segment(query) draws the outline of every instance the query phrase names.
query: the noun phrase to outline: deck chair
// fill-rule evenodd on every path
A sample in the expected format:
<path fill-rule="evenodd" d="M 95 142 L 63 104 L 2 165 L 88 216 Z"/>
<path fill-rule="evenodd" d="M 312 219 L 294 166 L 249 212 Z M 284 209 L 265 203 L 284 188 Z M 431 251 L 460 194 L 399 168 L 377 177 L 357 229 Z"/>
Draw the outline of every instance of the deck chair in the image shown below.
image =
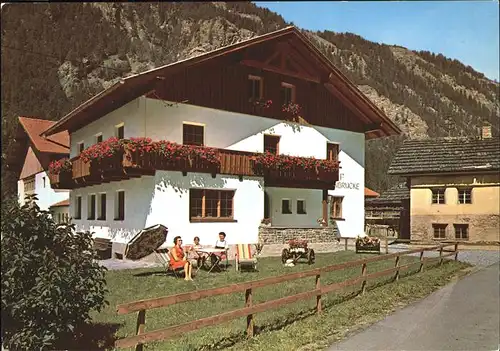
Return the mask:
<path fill-rule="evenodd" d="M 241 270 L 241 267 L 244 266 L 249 267 L 256 271 L 257 267 L 257 259 L 252 252 L 251 245 L 252 244 L 237 244 L 236 249 L 237 249 L 235 262 L 236 262 L 235 266 L 237 271 Z"/>
<path fill-rule="evenodd" d="M 173 273 L 175 277 L 179 278 L 184 271 L 184 267 L 180 267 L 175 269 L 174 270 L 170 264 L 170 256 L 168 250 L 169 249 L 156 249 L 154 252 L 157 260 L 163 267 L 165 269 L 166 273 L 172 272 Z"/>

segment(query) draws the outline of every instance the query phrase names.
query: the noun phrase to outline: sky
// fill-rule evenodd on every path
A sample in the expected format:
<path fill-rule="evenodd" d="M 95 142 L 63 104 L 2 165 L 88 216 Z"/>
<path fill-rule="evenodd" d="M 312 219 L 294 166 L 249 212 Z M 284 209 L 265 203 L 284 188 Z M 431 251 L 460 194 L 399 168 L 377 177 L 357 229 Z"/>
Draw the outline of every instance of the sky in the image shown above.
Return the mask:
<path fill-rule="evenodd" d="M 449 58 L 456 59 L 493 79 L 499 80 L 499 0 L 480 1 L 361 1 L 287 2 L 253 2 L 258 6 L 266 8 L 281 15 L 288 22 L 292 22 L 298 27 L 315 31 L 329 30 L 336 32 L 349 32 L 359 35 L 368 40 L 380 43 L 403 46 L 413 50 L 425 50 L 442 54 Z"/>

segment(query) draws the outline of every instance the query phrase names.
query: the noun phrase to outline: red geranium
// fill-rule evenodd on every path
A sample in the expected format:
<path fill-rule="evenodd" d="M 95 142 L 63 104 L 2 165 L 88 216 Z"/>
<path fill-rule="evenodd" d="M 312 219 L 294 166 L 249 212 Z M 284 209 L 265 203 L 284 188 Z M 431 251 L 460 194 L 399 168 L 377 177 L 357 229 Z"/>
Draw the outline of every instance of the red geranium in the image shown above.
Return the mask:
<path fill-rule="evenodd" d="M 58 160 L 52 161 L 49 165 L 49 166 L 48 170 L 50 174 L 57 175 L 65 171 L 71 171 L 72 169 L 72 162 L 67 158 L 63 158 Z"/>
<path fill-rule="evenodd" d="M 301 110 L 301 108 L 299 104 L 291 102 L 288 103 L 283 105 L 282 106 L 282 112 L 288 113 L 289 114 L 293 117 L 297 117 L 299 114 Z"/>
<path fill-rule="evenodd" d="M 123 145 L 124 141 L 115 137 L 112 137 L 108 139 L 99 143 L 93 145 L 84 150 L 80 153 L 80 157 L 83 162 L 87 163 L 94 160 L 98 160 L 99 161 L 105 158 L 111 157 L 119 152 L 123 151 Z"/>
<path fill-rule="evenodd" d="M 301 169 L 309 171 L 326 170 L 334 170 L 339 168 L 339 162 L 335 161 L 316 159 L 313 157 L 297 157 L 286 155 L 277 155 L 267 152 L 260 155 L 251 157 L 254 165 L 258 170 L 266 169 L 271 170 L 278 170 L 287 171 L 295 169 Z"/>

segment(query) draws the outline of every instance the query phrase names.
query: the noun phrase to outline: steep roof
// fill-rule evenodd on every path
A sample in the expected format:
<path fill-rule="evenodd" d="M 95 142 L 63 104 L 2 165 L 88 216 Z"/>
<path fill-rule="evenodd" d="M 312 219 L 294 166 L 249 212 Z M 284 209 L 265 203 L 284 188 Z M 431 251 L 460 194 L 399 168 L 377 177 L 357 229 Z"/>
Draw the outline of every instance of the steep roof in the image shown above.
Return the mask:
<path fill-rule="evenodd" d="M 365 188 L 364 193 L 365 197 L 370 197 L 368 198 L 376 197 L 380 196 L 380 194 L 366 187 Z"/>
<path fill-rule="evenodd" d="M 369 198 L 364 202 L 368 205 L 371 204 L 375 205 L 380 204 L 400 204 L 402 201 L 410 199 L 410 191 L 405 181 L 396 185 L 381 193 L 380 197 L 374 198 Z"/>
<path fill-rule="evenodd" d="M 474 138 L 441 138 L 422 140 L 409 140 L 405 141 L 396 154 L 390 166 L 388 173 L 402 175 L 453 172 L 465 172 L 492 171 L 500 169 L 500 137 L 482 139 Z"/>
<path fill-rule="evenodd" d="M 50 127 L 51 127 L 57 122 L 35 118 L 25 117 L 19 117 L 19 121 L 29 138 L 35 149 L 40 152 L 49 153 L 65 154 L 69 153 L 69 134 L 66 130 L 46 137 L 42 137 L 41 134 Z"/>
<path fill-rule="evenodd" d="M 301 44 L 306 46 L 312 57 L 330 72 L 325 84 L 342 92 L 348 102 L 357 104 L 366 116 L 375 125 L 379 125 L 382 135 L 393 135 L 400 134 L 400 129 L 337 68 L 296 28 L 292 26 L 274 32 L 255 37 L 197 56 L 124 78 L 107 89 L 91 98 L 63 117 L 43 134 L 48 135 L 65 130 L 73 131 L 114 110 L 153 89 L 158 79 L 163 79 L 181 69 L 232 53 L 237 52 L 261 43 L 279 38 L 289 39 L 291 37 L 298 38 Z"/>

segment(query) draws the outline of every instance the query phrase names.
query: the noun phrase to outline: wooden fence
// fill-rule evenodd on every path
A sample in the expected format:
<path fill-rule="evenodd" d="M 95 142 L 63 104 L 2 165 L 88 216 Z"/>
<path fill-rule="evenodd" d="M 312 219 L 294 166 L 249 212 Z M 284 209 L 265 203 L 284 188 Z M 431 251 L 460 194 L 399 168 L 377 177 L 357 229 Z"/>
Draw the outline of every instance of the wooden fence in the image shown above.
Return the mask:
<path fill-rule="evenodd" d="M 439 260 L 440 266 L 445 257 L 454 256 L 456 261 L 458 254 L 458 243 L 437 245 L 432 247 L 421 248 L 363 259 L 280 276 L 204 290 L 200 290 L 157 298 L 137 301 L 118 305 L 117 310 L 118 314 L 138 313 L 136 333 L 137 335 L 117 340 L 116 347 L 121 348 L 136 346 L 136 350 L 142 350 L 142 345 L 149 342 L 170 339 L 176 335 L 219 324 L 245 316 L 247 320 L 247 326 L 246 330 L 248 337 L 253 336 L 254 328 L 254 322 L 253 317 L 256 313 L 263 312 L 296 302 L 316 298 L 316 310 L 319 315 L 322 310 L 321 297 L 325 294 L 347 287 L 360 284 L 361 294 L 365 292 L 366 284 L 368 280 L 394 274 L 394 280 L 398 280 L 401 271 L 408 269 L 415 264 L 419 264 L 419 272 L 423 271 L 425 262 L 432 260 Z M 165 307 L 185 302 L 194 301 L 209 297 L 234 293 L 245 292 L 245 307 L 198 320 L 153 331 L 145 332 L 145 320 L 146 310 Z M 314 289 L 312 290 L 281 298 L 256 304 L 252 304 L 252 294 L 255 289 L 312 276 L 316 276 Z M 337 271 L 358 266 L 362 267 L 360 276 L 327 285 L 321 285 L 321 273 Z M 367 264 L 387 260 L 394 259 L 394 267 L 373 273 L 367 274 Z M 404 265 L 400 265 L 400 256 L 420 253 L 420 260 Z M 439 256 L 433 257 L 424 257 L 424 252 L 439 250 Z M 444 250 L 449 246 L 455 246 L 451 249 Z"/>

